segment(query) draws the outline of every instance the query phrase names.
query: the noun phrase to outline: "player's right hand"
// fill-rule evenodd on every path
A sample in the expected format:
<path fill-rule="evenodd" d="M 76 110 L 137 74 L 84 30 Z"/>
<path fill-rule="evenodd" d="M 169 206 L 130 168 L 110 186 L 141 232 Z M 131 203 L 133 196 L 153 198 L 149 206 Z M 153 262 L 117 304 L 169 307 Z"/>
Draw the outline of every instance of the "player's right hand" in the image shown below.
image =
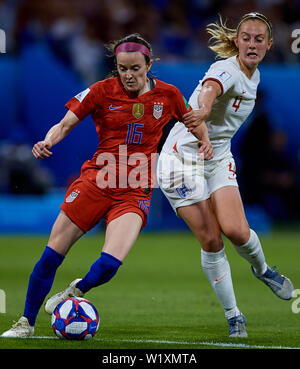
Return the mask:
<path fill-rule="evenodd" d="M 204 154 L 204 160 L 211 160 L 214 156 L 214 150 L 212 145 L 210 141 L 204 140 L 200 140 L 198 143 L 198 148 L 199 146 L 198 153 L 200 154 Z"/>
<path fill-rule="evenodd" d="M 48 150 L 50 149 L 52 145 L 48 141 L 44 140 L 46 141 L 40 141 L 35 144 L 32 149 L 32 152 L 35 158 L 38 159 L 42 159 L 50 157 L 52 154 L 52 152 Z"/>
<path fill-rule="evenodd" d="M 201 126 L 204 122 L 204 120 L 203 111 L 199 109 L 194 109 L 183 115 L 183 122 L 188 129 L 188 131 L 193 133 L 194 130 Z"/>

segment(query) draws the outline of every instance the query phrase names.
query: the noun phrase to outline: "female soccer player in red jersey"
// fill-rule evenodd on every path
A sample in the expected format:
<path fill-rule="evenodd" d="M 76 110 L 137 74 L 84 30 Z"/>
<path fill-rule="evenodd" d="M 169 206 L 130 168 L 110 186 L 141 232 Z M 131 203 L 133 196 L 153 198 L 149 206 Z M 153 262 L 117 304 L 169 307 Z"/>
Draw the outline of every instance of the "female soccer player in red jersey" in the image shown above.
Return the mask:
<path fill-rule="evenodd" d="M 100 258 L 95 261 L 84 278 L 73 281 L 65 290 L 48 299 L 45 305 L 46 312 L 51 314 L 58 303 L 70 296 L 81 296 L 92 288 L 108 282 L 115 274 L 133 245 L 142 227 L 146 225 L 153 183 L 149 166 L 153 162 L 151 154 L 156 153 L 158 144 L 162 136 L 164 126 L 172 119 L 183 121 L 185 114 L 191 109 L 177 88 L 147 75 L 152 65 L 151 45 L 135 33 L 109 45 L 115 56 L 117 76 L 97 82 L 71 99 L 66 105 L 68 111 L 63 119 L 49 130 L 44 140 L 36 143 L 32 151 L 35 158 L 47 158 L 52 155 L 51 148 L 59 142 L 82 120 L 89 114 L 94 121 L 99 139 L 98 149 L 91 160 L 87 160 L 82 167 L 80 177 L 68 188 L 60 213 L 53 226 L 48 243 L 40 259 L 35 265 L 30 277 L 23 316 L 7 331 L 3 333 L 3 337 L 27 337 L 33 335 L 36 317 L 43 302 L 50 290 L 57 270 L 72 245 L 84 234 L 97 224 L 102 217 L 107 223 L 105 241 Z M 207 137 L 205 125 L 201 124 L 193 132 L 199 139 L 203 138 L 202 150 L 207 160 L 213 156 L 213 150 Z M 137 180 L 137 176 L 144 177 Z"/>

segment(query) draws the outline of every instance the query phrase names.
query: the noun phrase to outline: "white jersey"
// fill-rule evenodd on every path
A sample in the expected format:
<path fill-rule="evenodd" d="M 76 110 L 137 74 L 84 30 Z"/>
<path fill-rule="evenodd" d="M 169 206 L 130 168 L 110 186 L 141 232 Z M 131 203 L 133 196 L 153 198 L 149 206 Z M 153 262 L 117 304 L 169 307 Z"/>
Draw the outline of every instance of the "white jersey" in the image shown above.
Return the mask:
<path fill-rule="evenodd" d="M 217 161 L 231 155 L 231 145 L 230 140 L 252 111 L 255 104 L 257 89 L 260 79 L 260 75 L 257 69 L 250 80 L 243 72 L 242 72 L 235 56 L 213 63 L 190 97 L 189 103 L 193 109 L 199 109 L 197 98 L 204 82 L 208 80 L 213 80 L 219 83 L 221 90 L 221 95 L 215 100 L 209 117 L 206 121 L 209 137 L 215 152 L 214 158 L 211 161 Z M 175 144 L 178 152 L 182 156 L 194 156 L 198 149 L 198 140 L 192 133 L 188 132 L 183 123 L 177 122 L 170 132 L 162 150 L 168 153 L 172 152 Z"/>

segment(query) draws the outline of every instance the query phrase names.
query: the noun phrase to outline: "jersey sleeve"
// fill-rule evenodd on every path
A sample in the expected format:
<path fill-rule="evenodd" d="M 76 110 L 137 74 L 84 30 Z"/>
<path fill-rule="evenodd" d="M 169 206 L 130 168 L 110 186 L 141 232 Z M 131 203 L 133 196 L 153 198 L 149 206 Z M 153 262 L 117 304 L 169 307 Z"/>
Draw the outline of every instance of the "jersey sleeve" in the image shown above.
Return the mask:
<path fill-rule="evenodd" d="M 212 64 L 208 71 L 206 73 L 204 77 L 201 82 L 202 86 L 206 81 L 211 80 L 215 81 L 216 82 L 220 85 L 221 91 L 221 96 L 225 93 L 235 84 L 236 80 L 236 73 L 234 69 L 230 67 L 231 66 L 227 63 L 222 62 L 219 62 Z"/>
<path fill-rule="evenodd" d="M 177 120 L 182 121 L 182 116 L 191 110 L 193 109 L 191 107 L 185 98 L 177 88 L 175 88 L 175 98 L 172 99 L 173 105 L 173 118 L 175 118 Z"/>
<path fill-rule="evenodd" d="M 94 111 L 101 101 L 101 90 L 98 82 L 92 85 L 69 100 L 65 105 L 65 107 L 73 112 L 78 118 L 80 120 L 84 119 L 88 115 Z"/>

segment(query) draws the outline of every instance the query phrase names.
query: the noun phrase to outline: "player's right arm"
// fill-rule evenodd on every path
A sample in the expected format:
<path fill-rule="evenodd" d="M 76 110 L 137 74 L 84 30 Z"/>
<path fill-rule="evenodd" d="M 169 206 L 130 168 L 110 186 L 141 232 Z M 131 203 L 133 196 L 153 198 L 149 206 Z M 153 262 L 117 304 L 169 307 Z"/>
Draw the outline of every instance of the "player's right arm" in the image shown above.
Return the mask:
<path fill-rule="evenodd" d="M 191 111 L 187 113 L 183 116 L 183 122 L 190 132 L 195 133 L 197 128 L 204 123 L 205 125 L 205 120 L 209 117 L 213 105 L 217 97 L 221 95 L 222 91 L 219 84 L 215 81 L 207 80 L 202 87 L 198 96 L 198 104 L 199 108 Z"/>
<path fill-rule="evenodd" d="M 203 153 L 204 155 L 204 160 L 209 160 L 213 158 L 214 154 L 214 150 L 209 138 L 208 133 L 207 127 L 205 123 L 204 121 L 204 123 L 194 129 L 192 133 L 196 136 L 195 137 L 199 139 L 198 143 L 198 147 L 199 147 L 198 153 Z"/>
<path fill-rule="evenodd" d="M 51 147 L 61 141 L 80 121 L 76 115 L 70 110 L 68 111 L 62 120 L 57 124 L 51 127 L 46 135 L 44 140 L 36 143 L 33 147 L 32 152 L 36 159 L 40 159 L 47 158 L 51 156 L 53 152 L 50 151 Z"/>
<path fill-rule="evenodd" d="M 209 116 L 211 112 L 212 107 L 217 97 L 221 95 L 222 91 L 219 84 L 216 82 L 211 80 L 207 80 L 202 87 L 198 96 L 197 100 L 199 109 L 194 109 L 190 111 L 183 116 L 183 122 L 188 129 L 195 137 L 199 139 L 199 143 L 198 144 L 199 148 L 198 152 L 204 154 L 204 159 L 208 160 L 212 159 L 214 155 L 214 151 L 208 136 L 208 133 L 205 121 Z"/>

